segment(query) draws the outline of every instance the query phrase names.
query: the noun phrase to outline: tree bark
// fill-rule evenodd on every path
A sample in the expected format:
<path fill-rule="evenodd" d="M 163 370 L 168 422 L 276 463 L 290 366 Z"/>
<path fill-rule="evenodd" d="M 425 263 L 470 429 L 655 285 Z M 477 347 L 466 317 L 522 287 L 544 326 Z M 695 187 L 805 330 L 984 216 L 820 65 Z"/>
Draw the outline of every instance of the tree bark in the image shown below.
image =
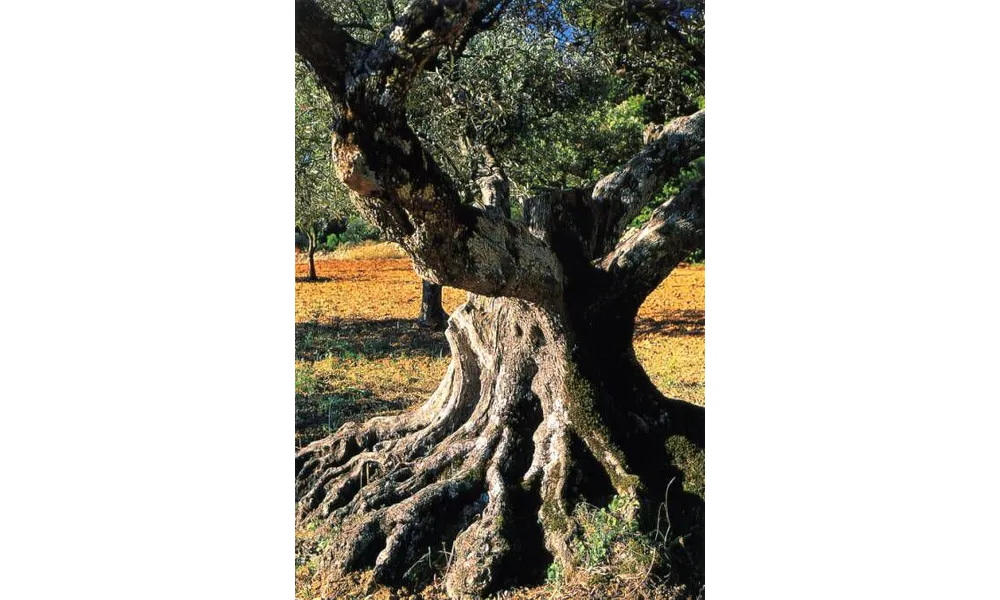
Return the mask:
<path fill-rule="evenodd" d="M 317 281 L 318 279 L 315 266 L 314 256 L 317 244 L 316 242 L 315 235 L 311 233 L 307 235 L 308 239 L 308 250 L 307 248 L 309 269 L 308 278 L 309 281 Z"/>
<path fill-rule="evenodd" d="M 482 174 L 477 180 L 481 192 L 480 203 L 485 210 L 493 210 L 498 211 L 500 215 L 509 218 L 511 214 L 509 195 L 509 181 L 500 162 L 493 151 L 487 147 L 483 147 L 481 151 L 484 162 L 480 169 Z"/>
<path fill-rule="evenodd" d="M 442 286 L 423 280 L 422 283 L 422 296 L 420 314 L 418 320 L 424 326 L 436 331 L 444 329 L 448 318 L 442 306 Z"/>
<path fill-rule="evenodd" d="M 498 0 L 451 2 L 413 0 L 371 47 L 356 43 L 311 0 L 296 0 L 296 50 L 312 65 L 335 105 L 333 154 L 337 176 L 347 185 L 361 214 L 406 250 L 427 285 L 442 284 L 470 291 L 469 299 L 450 316 L 446 332 L 452 359 L 442 383 L 422 407 L 401 415 L 345 424 L 336 434 L 305 447 L 296 456 L 296 511 L 298 524 L 313 524 L 333 537 L 319 568 L 326 587 L 349 570 L 372 567 L 376 581 L 398 582 L 428 548 L 451 548 L 445 583 L 451 598 L 480 597 L 520 578 L 536 577 L 553 560 L 572 570 L 573 506 L 582 501 L 603 505 L 614 495 L 640 500 L 641 516 L 651 520 L 676 472 L 663 445 L 670 433 L 685 435 L 703 446 L 703 412 L 664 399 L 646 375 L 631 349 L 635 314 L 642 299 L 676 266 L 678 253 L 695 249 L 703 241 L 703 188 L 693 187 L 663 206 L 640 233 L 622 237 L 625 228 L 671 177 L 704 152 L 704 111 L 673 121 L 658 132 L 642 151 L 591 189 L 554 191 L 525 201 L 523 222 L 510 219 L 508 190 L 500 162 L 490 153 L 478 183 L 483 196 L 479 207 L 463 204 L 455 185 L 405 122 L 405 96 L 414 77 L 447 45 L 468 39 L 507 4 Z"/>
<path fill-rule="evenodd" d="M 421 408 L 403 415 L 344 425 L 335 435 L 307 446 L 296 457 L 297 520 L 327 528 L 334 538 L 322 562 L 326 586 L 351 570 L 373 567 L 376 581 L 400 584 L 403 573 L 430 548 L 449 546 L 453 555 L 445 578 L 449 597 L 480 597 L 502 586 L 542 575 L 530 565 L 545 567 L 554 559 L 570 567 L 574 504 L 584 501 L 603 506 L 614 496 L 662 500 L 671 472 L 663 444 L 670 429 L 666 403 L 642 372 L 631 348 L 631 331 L 581 331 L 574 315 L 521 300 L 473 296 L 451 316 L 446 334 L 453 359 L 439 388 Z"/>

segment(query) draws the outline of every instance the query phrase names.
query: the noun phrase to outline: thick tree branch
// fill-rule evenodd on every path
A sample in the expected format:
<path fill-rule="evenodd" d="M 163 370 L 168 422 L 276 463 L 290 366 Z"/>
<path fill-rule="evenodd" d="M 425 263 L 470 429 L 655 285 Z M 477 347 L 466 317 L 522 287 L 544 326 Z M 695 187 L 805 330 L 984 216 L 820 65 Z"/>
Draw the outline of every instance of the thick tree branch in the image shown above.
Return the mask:
<path fill-rule="evenodd" d="M 663 27 L 670 37 L 690 55 L 692 65 L 704 78 L 704 71 L 705 57 L 703 51 L 690 42 L 674 23 L 684 20 L 682 14 L 684 7 L 681 2 L 669 1 L 643 0 L 626 0 L 626 8 L 629 13 L 642 15 Z"/>
<path fill-rule="evenodd" d="M 562 270 L 553 252 L 522 224 L 512 222 L 500 211 L 482 209 L 462 204 L 457 187 L 426 150 L 405 119 L 405 98 L 410 86 L 427 61 L 464 31 L 477 10 L 501 4 L 497 2 L 414 0 L 368 50 L 351 62 L 329 60 L 328 55 L 345 53 L 320 50 L 321 40 L 345 46 L 343 30 L 330 19 L 315 15 L 319 7 L 313 2 L 298 0 L 303 8 L 296 13 L 305 21 L 296 27 L 311 36 L 297 35 L 297 50 L 302 37 L 308 63 L 314 64 L 311 55 L 318 55 L 324 65 L 335 63 L 338 67 L 316 72 L 340 109 L 333 130 L 333 156 L 336 175 L 349 188 L 360 211 L 410 254 L 418 274 L 429 281 L 489 296 L 509 296 L 547 303 L 561 296 Z"/>
<path fill-rule="evenodd" d="M 675 119 L 664 127 L 659 134 L 621 169 L 601 179 L 592 190 L 592 202 L 596 217 L 595 246 L 595 256 L 600 256 L 613 248 L 628 225 L 641 211 L 644 206 L 659 192 L 668 179 L 676 175 L 693 160 L 704 155 L 705 143 L 705 113 L 703 109 L 692 115 Z"/>
<path fill-rule="evenodd" d="M 319 81 L 327 89 L 335 103 L 342 99 L 345 91 L 345 77 L 349 64 L 359 52 L 365 49 L 364 45 L 354 39 L 331 17 L 323 10 L 315 0 L 296 0 L 295 8 L 296 12 L 295 40 L 296 51 L 309 65 L 315 72 Z"/>
<path fill-rule="evenodd" d="M 341 26 L 346 29 L 361 29 L 374 32 L 375 28 L 369 23 L 363 22 L 357 23 L 350 22 L 346 23 L 342 23 Z"/>
<path fill-rule="evenodd" d="M 575 188 L 573 189 L 552 189 L 524 199 L 523 204 L 524 219 L 533 235 L 551 246 L 559 257 L 565 270 L 575 272 L 591 270 L 590 260 L 595 257 L 594 250 L 596 246 L 595 233 L 597 229 L 594 208 L 590 198 L 591 188 Z"/>
<path fill-rule="evenodd" d="M 677 119 L 647 136 L 648 144 L 621 169 L 605 177 L 593 187 L 553 190 L 524 200 L 525 219 L 535 236 L 553 245 L 563 264 L 571 269 L 585 265 L 611 251 L 628 225 L 662 188 L 665 182 L 704 153 L 704 111 Z"/>
<path fill-rule="evenodd" d="M 669 23 L 665 23 L 664 27 L 668 34 L 683 48 L 688 52 L 691 58 L 691 65 L 697 70 L 701 77 L 705 77 L 705 56 L 702 51 L 688 41 L 686 37 L 677 29 Z"/>
<path fill-rule="evenodd" d="M 482 15 L 492 13 L 495 8 L 502 4 L 501 0 L 412 0 L 393 23 L 383 30 L 383 34 L 375 43 L 366 60 L 366 72 L 374 75 L 383 93 L 383 103 L 402 103 L 409 88 L 417 74 L 433 61 L 439 52 L 446 47 L 456 45 L 463 47 L 477 33 L 483 29 Z"/>
<path fill-rule="evenodd" d="M 481 193 L 481 204 L 487 210 L 498 210 L 504 217 L 510 217 L 511 213 L 509 194 L 509 181 L 501 163 L 497 158 L 494 152 L 487 146 L 483 146 L 481 151 L 484 161 L 480 168 L 481 175 L 477 180 Z"/>
<path fill-rule="evenodd" d="M 473 15 L 470 23 L 457 38 L 450 48 L 450 54 L 456 60 L 463 55 L 470 40 L 477 34 L 491 29 L 498 23 L 501 16 L 510 4 L 511 0 L 503 0 L 499 2 L 488 2 L 478 8 Z M 436 57 L 425 64 L 425 70 L 433 70 L 441 65 L 441 57 Z"/>
<path fill-rule="evenodd" d="M 599 267 L 611 275 L 609 295 L 609 301 L 632 310 L 637 310 L 647 296 L 668 276 L 671 271 L 693 251 L 704 246 L 704 179 L 699 179 L 657 208 L 648 222 L 638 229 L 630 231 L 615 248 L 601 260 Z"/>

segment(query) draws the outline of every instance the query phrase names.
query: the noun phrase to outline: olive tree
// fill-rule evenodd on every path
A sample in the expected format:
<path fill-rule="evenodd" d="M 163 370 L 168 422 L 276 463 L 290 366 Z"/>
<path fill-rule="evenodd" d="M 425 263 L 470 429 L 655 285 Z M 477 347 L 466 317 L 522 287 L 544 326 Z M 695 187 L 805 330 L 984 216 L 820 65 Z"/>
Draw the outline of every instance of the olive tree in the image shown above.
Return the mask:
<path fill-rule="evenodd" d="M 404 414 L 345 424 L 338 432 L 301 450 L 296 457 L 297 521 L 315 523 L 334 534 L 322 567 L 327 578 L 371 566 L 377 581 L 397 582 L 429 546 L 451 545 L 451 558 L 444 581 L 450 597 L 478 597 L 519 577 L 518 560 L 543 555 L 571 570 L 575 503 L 619 496 L 638 512 L 654 513 L 674 472 L 663 444 L 668 435 L 681 434 L 703 445 L 701 414 L 684 403 L 664 398 L 646 375 L 632 348 L 635 317 L 643 301 L 704 238 L 704 180 L 699 176 L 659 204 L 639 228 L 628 227 L 665 186 L 704 154 L 705 113 L 701 110 L 649 129 L 646 143 L 598 177 L 586 172 L 564 186 L 528 186 L 512 199 L 502 150 L 514 151 L 540 132 L 513 118 L 493 132 L 478 127 L 450 144 L 413 128 L 420 116 L 409 101 L 446 63 L 461 61 L 480 35 L 488 36 L 516 6 L 505 0 L 416 0 L 384 10 L 388 24 L 358 31 L 336 11 L 313 0 L 296 0 L 296 49 L 331 98 L 332 165 L 361 215 L 406 250 L 423 279 L 469 291 L 468 300 L 451 315 L 446 331 L 452 360 L 439 387 L 422 406 Z M 458 95 L 421 103 L 432 117 L 463 101 Z M 558 102 L 560 93 L 593 99 L 556 77 L 548 101 Z M 557 67 L 577 59 L 565 39 L 557 49 Z M 544 30 L 526 21 L 519 34 L 529 41 Z M 515 57 L 497 56 L 498 65 Z"/>

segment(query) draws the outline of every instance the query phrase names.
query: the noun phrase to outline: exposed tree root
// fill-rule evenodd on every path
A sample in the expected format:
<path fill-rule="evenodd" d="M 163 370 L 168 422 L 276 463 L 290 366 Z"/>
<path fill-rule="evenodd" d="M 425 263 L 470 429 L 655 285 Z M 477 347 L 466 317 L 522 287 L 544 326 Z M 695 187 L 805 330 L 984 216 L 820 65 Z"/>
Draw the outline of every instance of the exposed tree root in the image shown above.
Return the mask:
<path fill-rule="evenodd" d="M 307 446 L 297 456 L 297 517 L 300 522 L 317 521 L 333 534 L 321 566 L 325 579 L 341 577 L 348 571 L 372 567 L 375 581 L 397 584 L 429 548 L 451 547 L 451 557 L 444 580 L 450 598 L 481 597 L 527 570 L 518 562 L 525 556 L 545 557 L 571 569 L 572 503 L 596 489 L 621 496 L 638 497 L 643 490 L 625 455 L 610 436 L 592 385 L 574 366 L 563 320 L 551 312 L 520 300 L 473 297 L 452 315 L 447 333 L 454 359 L 440 387 L 422 407 L 404 415 L 373 419 L 363 424 L 346 423 L 335 435 Z M 537 525 L 518 523 L 525 510 L 537 510 Z"/>

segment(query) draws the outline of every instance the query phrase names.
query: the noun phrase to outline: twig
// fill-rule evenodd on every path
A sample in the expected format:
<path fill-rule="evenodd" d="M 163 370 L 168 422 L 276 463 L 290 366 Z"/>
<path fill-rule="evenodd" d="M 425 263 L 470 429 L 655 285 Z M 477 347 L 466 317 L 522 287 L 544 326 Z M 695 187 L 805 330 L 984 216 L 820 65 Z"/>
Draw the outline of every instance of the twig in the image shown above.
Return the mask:
<path fill-rule="evenodd" d="M 446 555 L 447 559 L 446 564 L 446 572 L 450 567 L 454 553 L 453 551 L 448 551 L 444 542 L 442 542 L 442 552 Z"/>
<path fill-rule="evenodd" d="M 667 523 L 667 530 L 664 536 L 664 541 L 668 540 L 672 527 L 669 515 L 668 499 L 669 491 L 671 485 L 676 479 L 676 477 L 673 477 L 668 484 L 665 491 L 664 510 L 664 515 L 666 519 Z"/>
<path fill-rule="evenodd" d="M 425 557 L 428 559 L 428 564 L 432 566 L 431 561 L 431 549 L 429 546 L 426 554 L 419 557 L 417 561 L 403 574 L 402 579 L 405 579 L 416 566 L 420 564 Z"/>
<path fill-rule="evenodd" d="M 367 14 L 362 6 L 358 0 L 351 0 L 360 15 L 363 23 L 372 31 L 376 30 L 375 29 L 370 20 Z"/>

